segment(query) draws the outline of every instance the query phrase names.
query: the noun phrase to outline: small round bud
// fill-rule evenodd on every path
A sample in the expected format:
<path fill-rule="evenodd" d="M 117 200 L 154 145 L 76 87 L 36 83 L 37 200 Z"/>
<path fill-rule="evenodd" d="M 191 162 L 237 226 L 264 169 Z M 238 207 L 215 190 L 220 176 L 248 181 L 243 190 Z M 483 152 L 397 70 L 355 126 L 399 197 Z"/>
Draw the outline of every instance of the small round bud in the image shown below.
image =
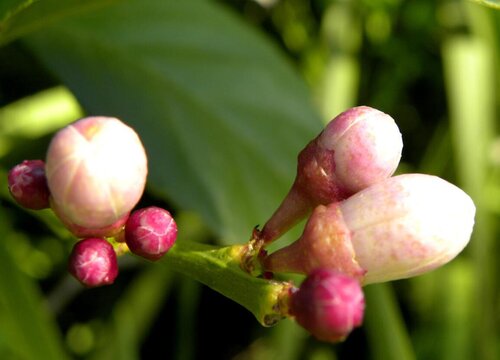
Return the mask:
<path fill-rule="evenodd" d="M 134 211 L 126 222 L 125 231 L 125 240 L 130 250 L 134 253 L 147 259 L 154 261 L 159 259 L 173 246 L 177 236 L 177 226 L 174 220 L 168 211 L 158 207 L 153 206 Z"/>
<path fill-rule="evenodd" d="M 297 291 L 291 294 L 290 307 L 290 312 L 299 324 L 320 340 L 324 341 L 335 342 L 343 340 L 355 328 L 362 324 L 365 306 L 364 294 L 358 281 L 346 275 L 327 269 L 316 269 L 305 280 Z"/>
<path fill-rule="evenodd" d="M 49 199 L 50 193 L 45 174 L 45 163 L 41 160 L 26 160 L 11 169 L 8 174 L 8 182 L 9 190 L 14 199 L 22 206 L 29 209 L 36 210 L 44 209 L 49 207 Z"/>
<path fill-rule="evenodd" d="M 436 176 L 420 174 L 406 174 L 390 178 L 373 185 L 343 201 L 325 206 L 321 205 L 316 208 L 308 221 L 300 239 L 290 245 L 275 252 L 263 260 L 264 269 L 274 271 L 309 273 L 318 267 L 334 269 L 358 278 L 365 284 L 388 281 L 415 276 L 432 270 L 448 262 L 458 255 L 469 242 L 474 223 L 475 207 L 471 198 L 459 188 Z"/>
<path fill-rule="evenodd" d="M 365 188 L 391 176 L 398 166 L 402 149 L 402 137 L 396 124 L 390 116 L 378 110 L 365 106 L 360 106 L 345 111 L 332 120 L 321 133 L 300 152 L 298 158 L 297 174 L 292 187 L 280 206 L 267 222 L 259 235 L 259 239 L 266 243 L 270 243 L 310 213 L 312 209 L 318 205 L 325 205 L 342 200 Z"/>
<path fill-rule="evenodd" d="M 112 284 L 118 274 L 118 270 L 117 257 L 112 245 L 102 238 L 88 238 L 78 242 L 74 247 L 70 256 L 68 268 L 70 273 L 79 281 L 84 285 L 88 287 L 95 287 Z"/>
<path fill-rule="evenodd" d="M 333 161 L 335 165 L 334 173 L 338 186 L 348 193 L 353 194 L 391 176 L 396 169 L 400 161 L 403 144 L 400 132 L 392 117 L 376 109 L 366 106 L 358 106 L 350 109 L 342 113 L 329 123 L 317 139 L 320 148 L 333 151 Z"/>
<path fill-rule="evenodd" d="M 47 153 L 46 168 L 48 185 L 58 213 L 70 223 L 89 229 L 100 229 L 111 225 L 128 214 L 137 203 L 144 192 L 147 172 L 147 158 L 142 143 L 134 130 L 116 118 L 102 117 L 89 117 L 80 120 L 62 129 L 53 137 Z"/>

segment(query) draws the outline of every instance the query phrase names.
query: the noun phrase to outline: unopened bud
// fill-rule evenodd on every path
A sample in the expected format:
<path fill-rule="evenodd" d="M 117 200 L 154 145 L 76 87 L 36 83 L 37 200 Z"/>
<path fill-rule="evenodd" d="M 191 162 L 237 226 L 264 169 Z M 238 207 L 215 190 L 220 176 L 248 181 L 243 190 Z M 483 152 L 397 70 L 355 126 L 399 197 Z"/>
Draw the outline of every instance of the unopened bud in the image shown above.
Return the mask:
<path fill-rule="evenodd" d="M 362 324 L 365 306 L 364 294 L 359 283 L 356 279 L 329 269 L 316 269 L 305 280 L 297 291 L 291 294 L 290 305 L 290 312 L 299 324 L 321 341 L 337 342 L 342 340 L 355 328 Z"/>
<path fill-rule="evenodd" d="M 348 110 L 340 114 L 329 123 L 320 135 L 308 144 L 299 154 L 297 172 L 294 184 L 278 209 L 265 225 L 260 234 L 260 239 L 268 243 L 279 237 L 292 226 L 305 217 L 315 207 L 320 204 L 325 205 L 342 200 L 365 188 L 391 176 L 398 166 L 402 149 L 402 137 L 396 124 L 390 116 L 378 110 L 365 106 L 360 106 Z"/>
<path fill-rule="evenodd" d="M 78 238 L 82 238 L 97 237 L 101 238 L 108 237 L 116 237 L 120 235 L 123 231 L 126 222 L 129 216 L 129 213 L 125 214 L 125 215 L 114 222 L 113 224 L 99 228 L 90 228 L 72 223 L 65 214 L 51 198 L 51 208 L 56 215 L 59 219 L 70 232 Z"/>
<path fill-rule="evenodd" d="M 116 118 L 100 117 L 89 117 L 80 120 L 60 130 L 51 141 L 47 154 L 46 167 L 48 185 L 58 213 L 67 222 L 88 229 L 100 229 L 111 226 L 128 214 L 140 199 L 144 190 L 147 172 L 147 160 L 144 148 L 136 132 Z"/>
<path fill-rule="evenodd" d="M 153 206 L 137 210 L 132 213 L 127 222 L 125 228 L 125 240 L 131 252 L 150 260 L 155 261 L 159 259 L 174 245 L 177 235 L 177 226 L 174 220 L 168 211 L 158 207 Z"/>
<path fill-rule="evenodd" d="M 49 207 L 49 199 L 50 193 L 45 174 L 45 163 L 41 160 L 26 160 L 11 169 L 8 174 L 8 185 L 10 193 L 17 203 L 26 208 L 34 210 L 44 209 Z"/>
<path fill-rule="evenodd" d="M 70 256 L 68 268 L 70 273 L 79 281 L 84 285 L 88 287 L 95 287 L 104 285 L 108 285 L 113 283 L 118 274 L 118 267 L 116 254 L 111 244 L 102 238 L 88 238 L 78 242 L 74 247 Z"/>
<path fill-rule="evenodd" d="M 390 178 L 376 184 L 356 194 L 344 201 L 316 208 L 307 223 L 301 238 L 289 246 L 279 250 L 263 260 L 264 268 L 270 271 L 308 273 L 319 267 L 334 269 L 358 278 L 365 284 L 387 281 L 415 276 L 436 268 L 452 260 L 468 244 L 474 224 L 475 207 L 470 197 L 459 188 L 435 176 L 419 174 L 407 174 Z"/>

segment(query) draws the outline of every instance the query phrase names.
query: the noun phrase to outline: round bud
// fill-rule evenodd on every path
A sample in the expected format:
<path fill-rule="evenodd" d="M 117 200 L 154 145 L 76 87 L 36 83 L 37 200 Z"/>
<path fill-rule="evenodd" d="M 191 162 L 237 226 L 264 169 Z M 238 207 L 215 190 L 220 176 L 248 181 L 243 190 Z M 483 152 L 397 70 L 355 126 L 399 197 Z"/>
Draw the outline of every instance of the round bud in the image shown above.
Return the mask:
<path fill-rule="evenodd" d="M 127 221 L 125 227 L 125 240 L 130 250 L 137 255 L 153 261 L 160 259 L 174 244 L 177 236 L 177 226 L 173 218 L 167 210 L 154 206 L 137 210 L 133 212 Z"/>
<path fill-rule="evenodd" d="M 358 281 L 346 275 L 327 269 L 316 269 L 305 280 L 297 291 L 291 294 L 290 305 L 290 312 L 299 324 L 320 340 L 324 341 L 335 342 L 343 340 L 354 328 L 362 324 L 365 306 L 364 294 Z"/>
<path fill-rule="evenodd" d="M 436 176 L 420 174 L 406 174 L 390 178 L 373 185 L 343 201 L 324 206 L 317 206 L 308 221 L 300 239 L 268 256 L 263 261 L 264 268 L 269 271 L 309 273 L 318 267 L 334 269 L 357 278 L 365 284 L 388 281 L 415 276 L 432 270 L 448 262 L 460 253 L 470 240 L 474 223 L 475 207 L 471 198 L 459 188 Z"/>
<path fill-rule="evenodd" d="M 36 210 L 44 209 L 49 207 L 49 199 L 50 193 L 45 174 L 45 163 L 41 160 L 26 160 L 11 169 L 8 174 L 8 184 L 9 190 L 14 199 L 22 206 L 29 209 Z"/>
<path fill-rule="evenodd" d="M 130 212 L 140 199 L 144 190 L 147 172 L 147 158 L 142 143 L 134 130 L 116 118 L 102 117 L 89 117 L 80 120 L 62 129 L 53 137 L 48 150 L 46 162 L 47 181 L 58 214 L 69 223 L 89 229 L 99 229 L 110 226 Z"/>
<path fill-rule="evenodd" d="M 348 110 L 335 117 L 316 138 L 311 141 L 299 154 L 296 178 L 292 187 L 280 206 L 266 223 L 258 238 L 265 243 L 270 243 L 310 213 L 312 209 L 318 205 L 325 205 L 342 200 L 365 188 L 385 179 L 391 176 L 398 166 L 402 149 L 402 137 L 396 124 L 390 116 L 378 110 L 365 106 L 360 106 Z"/>
<path fill-rule="evenodd" d="M 73 248 L 69 261 L 68 270 L 74 277 L 84 285 L 88 287 L 95 287 L 112 284 L 118 274 L 118 270 L 117 257 L 112 245 L 102 238 L 88 238 L 78 242 Z"/>
<path fill-rule="evenodd" d="M 318 145 L 322 148 L 333 152 L 334 173 L 338 186 L 348 193 L 352 194 L 391 176 L 399 165 L 403 145 L 401 133 L 392 117 L 376 109 L 366 106 L 358 106 L 350 109 L 342 113 L 329 123 L 318 138 Z"/>

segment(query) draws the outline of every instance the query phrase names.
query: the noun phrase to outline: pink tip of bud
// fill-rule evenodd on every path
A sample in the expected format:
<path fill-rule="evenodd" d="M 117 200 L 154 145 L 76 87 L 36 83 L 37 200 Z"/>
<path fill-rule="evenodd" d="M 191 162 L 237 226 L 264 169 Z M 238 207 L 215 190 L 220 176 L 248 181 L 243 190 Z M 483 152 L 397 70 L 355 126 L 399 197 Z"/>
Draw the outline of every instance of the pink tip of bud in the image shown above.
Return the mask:
<path fill-rule="evenodd" d="M 333 151 L 333 160 L 335 164 L 335 174 L 339 187 L 343 188 L 352 194 L 392 175 L 396 169 L 399 163 L 403 146 L 401 133 L 392 117 L 376 109 L 366 106 L 359 106 L 347 110 L 339 115 L 329 123 L 321 134 L 318 140 L 320 147 Z"/>
<path fill-rule="evenodd" d="M 95 287 L 112 284 L 118 274 L 118 267 L 116 254 L 112 245 L 105 240 L 100 238 L 88 238 L 78 242 L 74 247 L 70 256 L 68 268 L 70 273 L 79 281 L 84 285 L 88 287 Z"/>
<path fill-rule="evenodd" d="M 47 153 L 46 168 L 48 185 L 51 190 L 51 194 L 60 214 L 71 223 L 86 228 L 97 229 L 109 226 L 130 212 L 142 196 L 146 182 L 147 168 L 147 160 L 144 148 L 136 132 L 116 118 L 102 117 L 86 117 L 62 129 L 53 137 Z"/>
<path fill-rule="evenodd" d="M 125 239 L 128 246 L 131 251 L 136 254 L 150 260 L 155 261 L 159 259 L 174 245 L 177 235 L 177 226 L 174 220 L 168 211 L 158 207 L 149 207 L 137 210 L 132 213 L 127 222 L 125 228 Z"/>
<path fill-rule="evenodd" d="M 14 199 L 22 206 L 29 209 L 36 210 L 44 209 L 49 207 L 49 199 L 50 193 L 45 174 L 45 163 L 41 160 L 26 160 L 11 169 L 8 174 L 8 182 L 9 190 Z"/>
<path fill-rule="evenodd" d="M 346 275 L 327 269 L 317 269 L 310 274 L 297 291 L 291 294 L 290 311 L 300 325 L 309 331 L 319 340 L 333 342 L 341 341 L 356 327 L 360 326 L 363 320 L 365 304 L 364 295 L 358 281 Z"/>

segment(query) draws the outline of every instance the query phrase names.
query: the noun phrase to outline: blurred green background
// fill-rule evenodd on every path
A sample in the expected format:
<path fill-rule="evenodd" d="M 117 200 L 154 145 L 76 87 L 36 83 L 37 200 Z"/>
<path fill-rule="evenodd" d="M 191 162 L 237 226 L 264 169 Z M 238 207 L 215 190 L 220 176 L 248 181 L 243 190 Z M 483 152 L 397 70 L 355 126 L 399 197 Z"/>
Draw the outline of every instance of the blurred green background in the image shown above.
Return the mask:
<path fill-rule="evenodd" d="M 500 139 L 497 126 L 500 112 L 500 14 L 498 1 L 410 0 L 241 0 L 237 1 L 87 0 L 1 0 L 0 5 L 0 255 L 0 359 L 147 359 L 151 358 L 186 359 L 492 359 L 500 359 L 500 265 L 495 257 L 500 255 L 498 219 L 500 215 Z M 58 128 L 87 114 L 117 116 L 133 126 L 143 139 L 149 158 L 148 188 L 140 205 L 161 205 L 173 211 L 179 224 L 179 241 L 190 240 L 218 244 L 241 243 L 249 239 L 253 226 L 265 223 L 293 181 L 297 152 L 320 131 L 322 125 L 346 108 L 363 104 L 378 108 L 395 118 L 403 135 L 404 149 L 399 172 L 421 172 L 438 175 L 462 187 L 475 201 L 477 208 L 476 226 L 469 246 L 458 258 L 435 272 L 413 279 L 366 287 L 367 304 L 365 324 L 343 343 L 332 345 L 316 341 L 288 319 L 272 328 L 262 328 L 246 309 L 174 271 L 166 260 L 153 264 L 128 255 L 120 259 L 120 275 L 113 286 L 86 290 L 66 274 L 66 259 L 75 241 L 49 211 L 34 212 L 21 209 L 11 201 L 6 184 L 7 170 L 24 159 L 44 158 L 50 137 Z M 293 239 L 301 232 L 298 227 L 277 246 Z"/>

